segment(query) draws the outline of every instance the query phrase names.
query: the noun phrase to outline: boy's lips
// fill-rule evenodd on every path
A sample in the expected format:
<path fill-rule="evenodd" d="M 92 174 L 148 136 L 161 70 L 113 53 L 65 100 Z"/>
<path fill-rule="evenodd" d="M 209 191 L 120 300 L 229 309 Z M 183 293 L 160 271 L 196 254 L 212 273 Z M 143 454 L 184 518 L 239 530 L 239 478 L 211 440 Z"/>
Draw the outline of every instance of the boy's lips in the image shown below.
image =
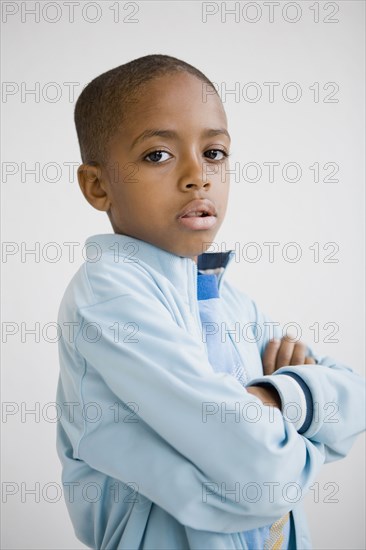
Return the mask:
<path fill-rule="evenodd" d="M 189 202 L 180 212 L 177 217 L 179 222 L 184 226 L 190 229 L 196 230 L 209 229 L 217 223 L 217 212 L 213 203 L 208 199 L 197 199 Z"/>
<path fill-rule="evenodd" d="M 178 214 L 178 218 L 182 217 L 186 217 L 188 215 L 192 216 L 195 212 L 198 213 L 203 213 L 209 216 L 216 216 L 217 214 L 216 209 L 213 203 L 208 199 L 196 199 L 198 200 L 193 200 L 188 203 Z"/>

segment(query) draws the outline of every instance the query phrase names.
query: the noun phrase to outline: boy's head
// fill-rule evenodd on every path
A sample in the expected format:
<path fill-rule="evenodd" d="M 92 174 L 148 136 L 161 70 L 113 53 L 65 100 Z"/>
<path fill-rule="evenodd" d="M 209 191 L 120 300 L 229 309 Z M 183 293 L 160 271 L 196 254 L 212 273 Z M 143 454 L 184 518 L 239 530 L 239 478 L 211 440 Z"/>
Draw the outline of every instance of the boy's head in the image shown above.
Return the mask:
<path fill-rule="evenodd" d="M 78 170 L 79 184 L 86 199 L 97 209 L 107 212 L 115 232 L 141 239 L 180 256 L 193 257 L 202 253 L 213 240 L 223 220 L 226 211 L 229 187 L 227 154 L 230 146 L 226 116 L 221 101 L 210 80 L 198 70 L 181 60 L 166 55 L 148 55 L 125 64 L 100 75 L 87 85 L 78 98 L 75 109 L 75 121 L 83 163 Z M 208 209 L 209 217 L 191 215 L 202 207 Z M 193 200 L 199 200 L 185 218 L 180 217 Z"/>

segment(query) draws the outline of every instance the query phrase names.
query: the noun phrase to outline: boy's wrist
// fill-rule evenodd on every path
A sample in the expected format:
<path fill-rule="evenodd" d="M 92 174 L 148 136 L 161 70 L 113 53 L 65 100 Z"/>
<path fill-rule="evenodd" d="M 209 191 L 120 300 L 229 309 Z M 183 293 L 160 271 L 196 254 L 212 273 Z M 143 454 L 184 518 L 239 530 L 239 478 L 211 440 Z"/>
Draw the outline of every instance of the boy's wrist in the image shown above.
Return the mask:
<path fill-rule="evenodd" d="M 281 410 L 282 405 L 280 397 L 278 392 L 272 385 L 268 384 L 264 384 L 260 385 L 247 386 L 246 390 L 260 399 L 264 405 L 269 406 L 273 406 Z"/>
<path fill-rule="evenodd" d="M 250 386 L 270 386 L 276 391 L 279 396 L 281 406 L 279 407 L 286 420 L 292 423 L 297 431 L 303 433 L 303 429 L 312 419 L 312 401 L 310 392 L 305 384 L 300 384 L 299 380 L 295 380 L 291 372 L 289 376 L 287 373 L 279 374 L 277 370 L 274 374 L 254 379 L 249 383 L 246 389 L 248 390 Z"/>

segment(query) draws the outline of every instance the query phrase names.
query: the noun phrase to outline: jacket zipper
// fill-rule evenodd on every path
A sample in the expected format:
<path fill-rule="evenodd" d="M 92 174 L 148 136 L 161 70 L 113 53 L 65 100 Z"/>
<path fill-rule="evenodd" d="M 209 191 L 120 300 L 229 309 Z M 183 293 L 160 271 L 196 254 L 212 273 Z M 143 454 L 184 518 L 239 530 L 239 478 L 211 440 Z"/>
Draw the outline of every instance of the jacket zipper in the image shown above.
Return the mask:
<path fill-rule="evenodd" d="M 193 286 L 193 297 L 191 292 L 189 296 L 190 303 L 190 307 L 195 319 L 198 331 L 198 332 L 202 338 L 201 321 L 199 312 L 199 308 L 197 296 L 197 274 L 198 268 L 196 263 L 192 262 Z M 239 367 L 241 367 L 245 378 L 245 383 L 249 382 L 249 377 L 242 358 L 238 348 L 230 333 L 229 332 L 229 337 L 234 348 L 237 357 L 239 362 Z M 219 296 L 223 279 L 226 273 L 226 268 L 220 275 L 218 279 L 218 284 Z M 226 267 L 228 267 L 229 263 L 231 262 L 235 255 L 234 251 L 231 251 Z M 207 343 L 202 341 L 206 351 L 207 356 L 208 354 Z M 192 286 L 188 287 L 192 289 Z"/>

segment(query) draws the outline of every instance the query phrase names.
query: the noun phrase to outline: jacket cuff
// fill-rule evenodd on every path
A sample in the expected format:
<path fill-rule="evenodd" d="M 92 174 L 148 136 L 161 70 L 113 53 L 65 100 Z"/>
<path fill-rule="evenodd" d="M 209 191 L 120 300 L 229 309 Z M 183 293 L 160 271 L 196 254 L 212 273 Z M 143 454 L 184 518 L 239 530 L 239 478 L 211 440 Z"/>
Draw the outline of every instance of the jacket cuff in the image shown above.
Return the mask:
<path fill-rule="evenodd" d="M 304 433 L 312 421 L 312 413 L 313 407 L 311 393 L 309 389 L 299 376 L 292 374 L 294 373 L 278 374 L 274 373 L 273 375 L 266 375 L 262 377 L 251 380 L 247 387 L 254 385 L 259 386 L 269 384 L 275 388 L 280 396 L 282 413 L 285 419 L 294 425 L 295 429 L 300 433 Z"/>

